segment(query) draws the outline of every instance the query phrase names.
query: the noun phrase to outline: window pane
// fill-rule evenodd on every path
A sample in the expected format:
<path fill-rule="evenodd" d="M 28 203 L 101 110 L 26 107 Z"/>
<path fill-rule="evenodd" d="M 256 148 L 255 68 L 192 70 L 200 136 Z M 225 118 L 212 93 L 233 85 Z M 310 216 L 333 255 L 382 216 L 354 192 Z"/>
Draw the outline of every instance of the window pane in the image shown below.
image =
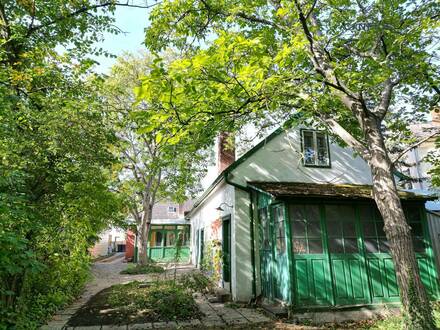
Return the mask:
<path fill-rule="evenodd" d="M 317 147 L 317 161 L 318 165 L 320 165 L 325 166 L 329 164 L 328 149 L 326 135 L 321 133 L 316 133 Z"/>
<path fill-rule="evenodd" d="M 355 224 L 354 222 L 344 222 L 343 225 L 343 229 L 344 237 L 356 237 L 356 233 Z"/>
<path fill-rule="evenodd" d="M 317 240 L 313 239 L 309 239 L 309 253 L 311 254 L 316 253 L 314 254 L 319 254 L 323 253 L 322 239 Z"/>
<path fill-rule="evenodd" d="M 167 232 L 166 237 L 166 245 L 164 246 L 174 246 L 176 242 L 176 237 L 175 232 Z"/>
<path fill-rule="evenodd" d="M 162 242 L 163 238 L 162 232 L 158 231 L 157 233 L 156 231 L 156 235 L 155 246 L 162 246 Z"/>
<path fill-rule="evenodd" d="M 320 238 L 321 236 L 321 231 L 320 222 L 314 221 L 310 222 L 308 222 L 307 229 L 307 234 L 308 238 L 316 238 L 316 237 Z"/>
<path fill-rule="evenodd" d="M 293 221 L 292 223 L 292 227 L 293 237 L 304 237 L 305 235 L 305 230 L 306 226 L 305 222 L 301 221 Z"/>
<path fill-rule="evenodd" d="M 315 221 L 319 222 L 320 221 L 320 217 L 319 206 L 317 205 L 305 205 L 304 207 L 306 215 L 308 221 Z"/>
<path fill-rule="evenodd" d="M 294 253 L 300 254 L 304 254 L 308 252 L 307 251 L 306 239 L 293 239 L 293 249 Z"/>
<path fill-rule="evenodd" d="M 315 154 L 313 136 L 313 132 L 311 132 L 303 131 L 303 146 L 304 158 L 305 164 L 315 164 Z"/>
<path fill-rule="evenodd" d="M 346 238 L 344 239 L 345 253 L 358 253 L 357 239 L 355 238 Z"/>
<path fill-rule="evenodd" d="M 340 222 L 338 221 L 328 221 L 327 224 L 327 228 L 328 236 L 331 237 L 342 237 L 342 226 Z"/>
<path fill-rule="evenodd" d="M 379 236 L 386 236 L 385 234 L 384 227 L 383 223 L 376 223 L 376 228 L 378 237 Z"/>
<path fill-rule="evenodd" d="M 176 227 L 174 226 L 164 226 L 164 229 L 171 230 L 175 230 Z"/>
<path fill-rule="evenodd" d="M 378 244 L 376 239 L 372 238 L 367 238 L 364 240 L 365 248 L 366 252 L 369 253 L 375 253 L 379 252 L 379 249 Z"/>
<path fill-rule="evenodd" d="M 387 237 L 381 237 L 379 238 L 380 252 L 385 253 L 389 253 L 389 244 L 386 238 Z"/>
<path fill-rule="evenodd" d="M 366 222 L 364 223 L 363 224 L 363 231 L 364 237 L 376 237 L 375 224 L 374 222 Z"/>
<path fill-rule="evenodd" d="M 359 205 L 360 218 L 361 222 L 367 222 L 374 221 L 373 213 L 372 208 L 373 210 L 373 206 L 371 205 L 361 205 L 360 207 Z"/>
<path fill-rule="evenodd" d="M 329 238 L 329 251 L 332 253 L 344 253 L 343 243 L 343 239 L 341 238 Z"/>
<path fill-rule="evenodd" d="M 339 212 L 338 206 L 336 205 L 327 205 L 325 206 L 326 220 L 329 221 L 335 221 L 339 222 L 341 218 L 341 214 Z"/>
<path fill-rule="evenodd" d="M 156 231 L 151 231 L 150 239 L 149 241 L 149 245 L 150 247 L 154 247 L 156 244 Z"/>

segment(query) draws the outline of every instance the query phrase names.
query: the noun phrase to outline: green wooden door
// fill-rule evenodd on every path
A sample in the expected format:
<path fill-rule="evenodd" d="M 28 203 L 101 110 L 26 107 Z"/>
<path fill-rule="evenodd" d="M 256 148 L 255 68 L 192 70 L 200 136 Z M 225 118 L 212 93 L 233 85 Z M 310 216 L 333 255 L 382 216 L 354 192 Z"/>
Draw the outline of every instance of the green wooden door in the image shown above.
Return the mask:
<path fill-rule="evenodd" d="M 261 285 L 262 295 L 269 300 L 273 300 L 274 296 L 273 291 L 272 260 L 272 233 L 270 220 L 268 212 L 268 207 L 265 207 L 258 210 L 259 226 L 259 243 L 260 251 L 259 249 L 260 261 L 260 269 Z"/>
<path fill-rule="evenodd" d="M 332 279 L 334 290 L 334 301 L 336 305 L 349 305 L 364 304 L 370 301 L 366 268 L 362 248 L 362 241 L 360 237 L 360 231 L 355 206 L 348 204 L 329 204 L 325 206 L 325 214 L 328 242 L 328 250 L 330 257 L 330 265 L 332 272 Z"/>
<path fill-rule="evenodd" d="M 222 267 L 223 271 L 223 281 L 229 283 L 231 280 L 231 239 L 230 214 L 222 219 L 222 255 L 223 263 Z"/>
<path fill-rule="evenodd" d="M 286 221 L 285 217 L 284 204 L 279 204 L 272 206 L 272 210 L 274 229 L 274 239 L 275 245 L 273 251 L 273 271 L 274 297 L 280 300 L 286 301 L 289 299 L 290 281 L 290 274 L 288 264 L 288 259 L 286 244 Z"/>
<path fill-rule="evenodd" d="M 332 305 L 332 284 L 331 280 L 328 256 L 325 247 L 323 218 L 320 205 L 316 204 L 292 204 L 289 208 L 289 214 L 291 230 L 293 256 L 294 292 L 294 301 L 297 306 L 307 306 L 328 305 Z"/>

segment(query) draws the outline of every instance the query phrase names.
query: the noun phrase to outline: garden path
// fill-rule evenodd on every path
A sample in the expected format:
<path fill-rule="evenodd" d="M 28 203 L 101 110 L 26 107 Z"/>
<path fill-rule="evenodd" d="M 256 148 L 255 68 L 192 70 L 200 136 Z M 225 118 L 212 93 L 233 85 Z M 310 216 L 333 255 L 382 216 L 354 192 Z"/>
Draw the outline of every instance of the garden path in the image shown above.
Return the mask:
<path fill-rule="evenodd" d="M 169 269 L 165 272 L 161 274 L 142 274 L 136 275 L 120 274 L 121 271 L 127 268 L 127 264 L 124 260 L 124 253 L 118 253 L 110 257 L 96 262 L 92 264 L 92 280 L 88 283 L 86 285 L 83 292 L 77 300 L 65 309 L 57 313 L 49 323 L 41 328 L 44 329 L 63 329 L 70 318 L 81 307 L 93 296 L 102 290 L 116 284 L 127 283 L 133 281 L 142 281 L 159 279 L 169 277 L 174 273 L 174 269 Z M 191 265 L 179 265 L 177 271 L 179 274 L 192 271 L 195 268 Z"/>

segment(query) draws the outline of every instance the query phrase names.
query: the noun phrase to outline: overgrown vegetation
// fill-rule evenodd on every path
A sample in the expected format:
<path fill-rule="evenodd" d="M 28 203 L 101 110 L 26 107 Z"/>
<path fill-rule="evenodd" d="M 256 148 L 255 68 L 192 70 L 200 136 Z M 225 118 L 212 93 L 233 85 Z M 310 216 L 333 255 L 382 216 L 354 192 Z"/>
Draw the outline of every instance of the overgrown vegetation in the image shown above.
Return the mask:
<path fill-rule="evenodd" d="M 123 274 L 135 275 L 140 274 L 162 273 L 166 270 L 162 267 L 158 265 L 152 264 L 154 263 L 150 263 L 148 264 L 142 265 L 138 264 L 134 265 L 133 264 L 129 265 L 126 269 L 121 271 L 120 273 Z"/>
<path fill-rule="evenodd" d="M 111 149 L 116 139 L 96 92 L 101 87 L 101 79 L 90 72 L 92 62 L 86 55 L 95 52 L 92 46 L 103 30 L 112 31 L 112 19 L 106 16 L 107 8 L 99 12 L 87 13 L 84 7 L 94 5 L 95 1 L 47 1 L 38 3 L 6 0 L 0 2 L 0 233 L 0 328 L 35 329 L 45 321 L 50 314 L 77 296 L 88 277 L 90 258 L 86 252 L 100 231 L 121 218 L 122 203 L 118 196 L 110 190 L 113 168 L 116 164 Z"/>
<path fill-rule="evenodd" d="M 192 294 L 196 288 L 200 288 L 197 285 L 190 287 L 186 285 L 189 278 L 187 276 L 185 281 L 175 281 L 171 280 L 152 282 L 146 285 L 141 282 L 136 281 L 125 284 L 116 285 L 102 291 L 90 300 L 69 322 L 69 326 L 107 324 L 136 323 L 162 321 L 187 320 L 200 317 L 201 315 L 193 298 Z M 192 283 L 199 283 L 200 277 L 196 275 L 197 281 Z"/>
<path fill-rule="evenodd" d="M 210 278 L 199 272 L 194 272 L 189 274 L 185 274 L 180 277 L 178 281 L 184 287 L 193 292 L 199 292 L 206 293 L 213 292 L 214 288 L 216 287 Z"/>

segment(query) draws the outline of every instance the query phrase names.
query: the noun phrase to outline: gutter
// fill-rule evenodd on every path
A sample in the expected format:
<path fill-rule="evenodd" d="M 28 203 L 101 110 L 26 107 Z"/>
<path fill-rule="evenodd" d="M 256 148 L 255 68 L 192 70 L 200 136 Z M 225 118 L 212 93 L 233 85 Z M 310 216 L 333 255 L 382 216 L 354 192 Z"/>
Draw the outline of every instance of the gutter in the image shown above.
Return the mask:
<path fill-rule="evenodd" d="M 250 225 L 251 247 L 251 253 L 252 275 L 252 295 L 255 300 L 256 297 L 256 278 L 255 255 L 254 232 L 254 223 L 252 201 L 252 196 L 250 188 L 241 185 L 229 180 L 229 172 L 224 172 L 224 179 L 226 183 L 248 193 L 250 205 L 249 206 Z"/>

